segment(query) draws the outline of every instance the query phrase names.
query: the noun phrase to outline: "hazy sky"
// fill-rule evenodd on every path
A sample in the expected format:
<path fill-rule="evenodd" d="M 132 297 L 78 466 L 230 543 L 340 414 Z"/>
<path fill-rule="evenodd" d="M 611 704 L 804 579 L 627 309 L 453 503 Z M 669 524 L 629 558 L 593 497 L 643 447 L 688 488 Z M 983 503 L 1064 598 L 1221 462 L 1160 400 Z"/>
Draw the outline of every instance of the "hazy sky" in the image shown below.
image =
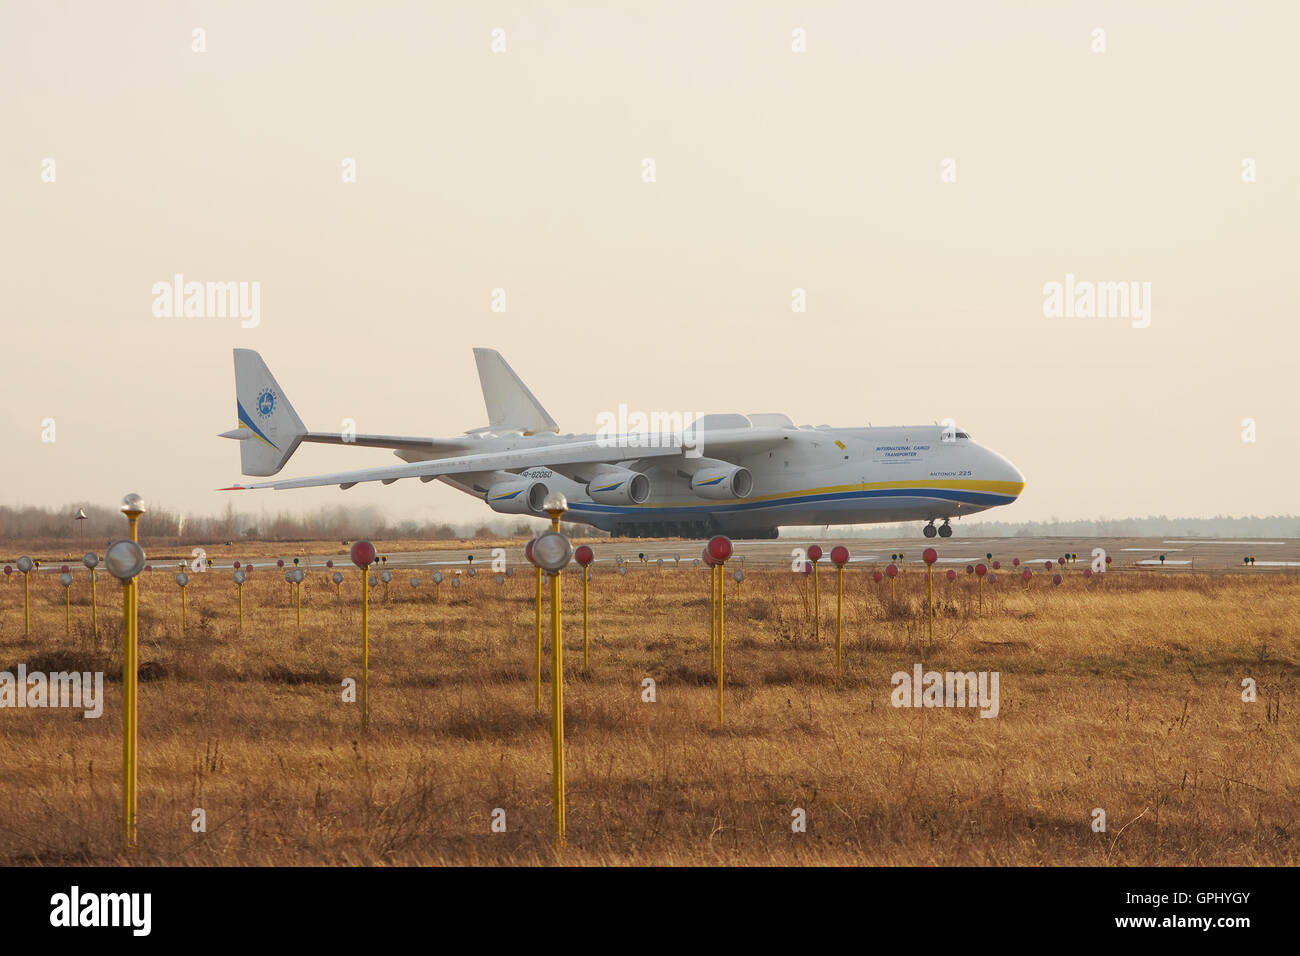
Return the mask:
<path fill-rule="evenodd" d="M 952 418 L 1025 472 L 1028 488 L 998 519 L 1295 512 L 1300 433 L 1295 420 L 1300 372 L 1300 146 L 1295 99 L 1300 86 L 1300 5 L 1291 2 L 883 3 L 70 3 L 5 1 L 0 7 L 0 368 L 3 501 L 10 504 L 115 503 L 129 489 L 172 507 L 215 513 L 229 497 L 212 490 L 239 478 L 237 444 L 215 437 L 235 424 L 231 347 L 259 349 L 309 428 L 431 435 L 451 434 L 486 423 L 470 347 L 498 347 L 565 430 L 590 431 L 602 409 L 785 412 L 802 424 L 905 424 Z M 239 506 L 279 510 L 355 501 L 419 520 L 490 518 L 486 507 L 438 483 L 242 494 Z M 152 285 L 179 272 L 189 280 L 260 282 L 260 320 L 154 317 Z M 1076 280 L 1150 283 L 1150 326 L 1119 318 L 1045 318 L 1044 284 Z M 290 476 L 397 462 L 383 450 L 305 446 L 284 470 Z M 806 289 L 807 313 L 791 311 L 793 289 Z M 506 313 L 492 312 L 492 289 L 506 289 Z M 343 183 L 343 159 L 356 160 L 356 183 Z M 1257 441 L 1242 441 L 1243 419 L 1255 419 Z M 504 30 L 506 52 L 493 53 L 493 29 Z M 644 159 L 654 159 L 656 182 L 643 182 Z"/>

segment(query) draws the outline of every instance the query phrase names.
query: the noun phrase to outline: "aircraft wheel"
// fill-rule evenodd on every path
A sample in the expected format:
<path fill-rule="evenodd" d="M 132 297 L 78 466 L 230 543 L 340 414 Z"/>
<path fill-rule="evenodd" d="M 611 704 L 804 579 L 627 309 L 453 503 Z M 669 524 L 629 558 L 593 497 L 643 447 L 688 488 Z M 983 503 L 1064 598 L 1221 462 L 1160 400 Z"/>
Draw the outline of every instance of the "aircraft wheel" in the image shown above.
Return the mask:
<path fill-rule="evenodd" d="M 935 524 L 931 523 L 924 526 L 923 531 L 924 536 L 928 538 L 933 538 L 938 533 Z"/>

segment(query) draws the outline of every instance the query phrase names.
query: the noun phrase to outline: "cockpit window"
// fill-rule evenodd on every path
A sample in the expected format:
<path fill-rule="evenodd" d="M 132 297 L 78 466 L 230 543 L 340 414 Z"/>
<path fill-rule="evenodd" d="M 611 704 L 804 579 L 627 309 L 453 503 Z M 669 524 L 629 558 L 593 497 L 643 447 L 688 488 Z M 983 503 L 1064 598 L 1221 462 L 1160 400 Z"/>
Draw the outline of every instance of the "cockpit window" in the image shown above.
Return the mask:
<path fill-rule="evenodd" d="M 957 431 L 954 436 L 958 439 L 965 439 L 969 440 L 970 438 L 969 434 L 965 432 L 961 431 Z"/>

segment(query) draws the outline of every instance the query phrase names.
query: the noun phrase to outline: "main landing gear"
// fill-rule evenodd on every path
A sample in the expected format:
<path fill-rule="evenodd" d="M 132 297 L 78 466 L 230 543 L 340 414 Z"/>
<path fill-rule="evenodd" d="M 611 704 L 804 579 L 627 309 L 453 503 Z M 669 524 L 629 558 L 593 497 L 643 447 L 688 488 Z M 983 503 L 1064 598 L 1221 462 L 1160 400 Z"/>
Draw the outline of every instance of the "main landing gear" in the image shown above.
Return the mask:
<path fill-rule="evenodd" d="M 944 519 L 943 524 L 936 529 L 933 519 L 923 527 L 923 535 L 928 538 L 933 538 L 937 535 L 944 538 L 951 537 L 953 532 L 948 519 Z"/>

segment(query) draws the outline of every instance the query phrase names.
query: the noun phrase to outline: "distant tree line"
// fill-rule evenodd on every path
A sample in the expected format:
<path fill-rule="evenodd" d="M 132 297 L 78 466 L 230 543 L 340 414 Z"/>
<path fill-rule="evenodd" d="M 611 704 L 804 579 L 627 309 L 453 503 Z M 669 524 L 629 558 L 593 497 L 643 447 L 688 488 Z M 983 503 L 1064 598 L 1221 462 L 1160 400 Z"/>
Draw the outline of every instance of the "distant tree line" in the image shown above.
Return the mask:
<path fill-rule="evenodd" d="M 353 540 L 358 538 L 444 540 L 530 535 L 548 526 L 546 519 L 511 518 L 483 523 L 455 524 L 443 521 L 390 520 L 373 508 L 321 508 L 313 512 L 254 516 L 238 513 L 231 504 L 219 515 L 188 515 L 170 508 L 151 504 L 141 521 L 141 537 L 157 542 L 217 543 L 244 540 L 268 541 Z M 83 532 L 87 547 L 101 548 L 105 542 L 125 535 L 126 519 L 114 508 L 88 502 L 75 502 L 58 508 L 0 506 L 0 541 L 41 541 L 79 543 Z M 587 537 L 602 534 L 587 526 L 565 524 L 561 528 L 568 534 Z M 87 517 L 78 521 L 74 516 L 82 509 Z"/>

